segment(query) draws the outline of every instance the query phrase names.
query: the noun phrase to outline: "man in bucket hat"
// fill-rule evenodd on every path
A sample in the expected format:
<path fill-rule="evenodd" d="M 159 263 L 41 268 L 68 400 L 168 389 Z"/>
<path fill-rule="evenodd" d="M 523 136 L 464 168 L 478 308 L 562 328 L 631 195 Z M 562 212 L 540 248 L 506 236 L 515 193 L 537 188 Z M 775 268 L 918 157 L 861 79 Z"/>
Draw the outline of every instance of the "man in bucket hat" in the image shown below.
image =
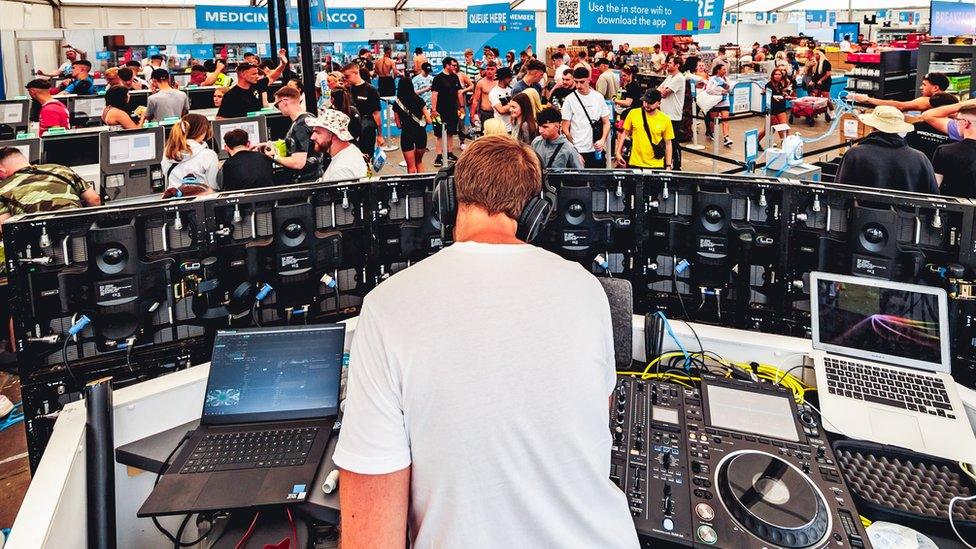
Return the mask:
<path fill-rule="evenodd" d="M 307 117 L 306 124 L 314 130 L 311 137 L 317 151 L 327 154 L 332 158 L 320 181 L 337 181 L 364 178 L 367 173 L 367 166 L 359 149 L 349 143 L 354 139 L 348 129 L 350 120 L 348 116 L 337 110 L 327 109 L 317 117 Z"/>
<path fill-rule="evenodd" d="M 914 126 L 906 122 L 902 112 L 891 106 L 878 106 L 872 112 L 858 117 L 862 123 L 876 130 L 843 156 L 836 177 L 836 182 L 851 185 L 934 194 L 939 194 L 932 165 L 926 155 L 910 147 L 904 138 L 907 133 L 914 131 Z"/>

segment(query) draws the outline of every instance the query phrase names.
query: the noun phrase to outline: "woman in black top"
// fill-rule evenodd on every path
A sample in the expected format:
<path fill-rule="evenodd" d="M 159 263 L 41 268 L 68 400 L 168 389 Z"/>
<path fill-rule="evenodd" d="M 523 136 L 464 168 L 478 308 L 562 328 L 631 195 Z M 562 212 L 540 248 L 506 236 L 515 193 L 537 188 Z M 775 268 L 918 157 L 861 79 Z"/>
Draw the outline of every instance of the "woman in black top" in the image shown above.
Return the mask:
<path fill-rule="evenodd" d="M 813 56 L 813 62 L 810 66 L 809 78 L 810 76 L 809 92 L 811 96 L 829 98 L 832 83 L 831 64 L 827 59 L 823 51 L 816 49 L 811 51 L 809 55 Z M 829 112 L 825 113 L 825 120 L 829 122 L 831 119 Z M 833 104 L 829 102 L 829 109 L 833 108 Z"/>
<path fill-rule="evenodd" d="M 144 122 L 144 112 L 138 123 L 134 122 L 129 113 L 130 108 L 129 101 L 129 90 L 121 85 L 109 87 L 105 94 L 105 101 L 106 105 L 101 115 L 101 119 L 104 124 L 110 126 L 117 126 L 123 129 L 131 129 L 141 127 Z"/>
<path fill-rule="evenodd" d="M 341 111 L 349 117 L 350 121 L 348 130 L 353 137 L 355 143 L 358 143 L 362 134 L 362 129 L 361 116 L 358 110 L 355 106 L 351 95 L 347 90 L 338 88 L 332 91 L 332 99 L 333 109 Z"/>
<path fill-rule="evenodd" d="M 400 147 L 407 165 L 407 173 L 418 173 L 424 171 L 423 160 L 427 145 L 427 137 L 426 126 L 431 122 L 430 113 L 424 101 L 416 92 L 410 79 L 400 78 L 393 107 L 396 125 L 401 129 L 400 142 Z"/>
<path fill-rule="evenodd" d="M 780 124 L 788 124 L 788 112 L 787 101 L 795 99 L 791 82 L 786 74 L 785 68 L 781 67 L 776 67 L 770 75 L 770 79 L 764 87 L 771 92 L 771 102 L 769 107 L 770 119 L 770 127 Z M 762 128 L 759 135 L 758 140 L 762 149 L 761 144 L 766 135 L 765 128 Z M 787 132 L 783 131 L 778 132 L 781 139 L 786 137 Z"/>

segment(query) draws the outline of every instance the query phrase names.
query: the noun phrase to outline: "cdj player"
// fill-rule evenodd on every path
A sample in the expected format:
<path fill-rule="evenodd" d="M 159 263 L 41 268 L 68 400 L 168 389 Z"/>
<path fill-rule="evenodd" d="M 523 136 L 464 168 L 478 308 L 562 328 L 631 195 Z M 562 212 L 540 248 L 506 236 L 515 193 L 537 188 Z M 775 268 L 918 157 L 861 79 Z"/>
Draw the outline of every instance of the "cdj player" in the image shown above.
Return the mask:
<path fill-rule="evenodd" d="M 685 388 L 671 383 L 628 377 L 619 378 L 610 415 L 613 440 L 611 478 L 626 494 L 643 547 L 660 547 L 664 541 L 673 546 L 699 547 L 812 549 L 833 547 L 862 549 L 870 545 L 831 450 L 811 409 L 795 403 L 790 392 L 778 386 L 704 376 L 700 388 Z"/>

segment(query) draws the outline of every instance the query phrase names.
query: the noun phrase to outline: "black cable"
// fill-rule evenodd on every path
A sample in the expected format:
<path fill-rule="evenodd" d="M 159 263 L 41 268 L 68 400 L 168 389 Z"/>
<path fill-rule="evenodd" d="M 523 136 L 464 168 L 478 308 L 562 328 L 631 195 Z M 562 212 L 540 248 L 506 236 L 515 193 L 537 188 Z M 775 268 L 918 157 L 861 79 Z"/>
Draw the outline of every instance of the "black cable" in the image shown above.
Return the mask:
<path fill-rule="evenodd" d="M 339 291 L 338 280 L 336 280 L 336 285 L 334 289 L 335 293 L 336 303 L 335 311 L 337 318 L 340 314 L 341 309 L 340 300 L 340 295 Z"/>
<path fill-rule="evenodd" d="M 76 385 L 78 384 L 78 380 L 73 371 L 71 370 L 68 358 L 67 351 L 67 347 L 70 340 L 70 336 L 64 336 L 64 342 L 62 348 L 62 355 L 64 367 L 67 371 L 75 384 Z"/>
<path fill-rule="evenodd" d="M 800 364 L 795 366 L 794 366 L 784 372 L 780 377 L 780 379 L 785 378 L 790 375 L 793 371 L 797 369 L 801 369 L 805 368 L 815 372 L 815 367 L 804 364 Z M 802 377 L 801 380 L 802 382 Z"/>
<path fill-rule="evenodd" d="M 154 482 L 154 488 L 156 487 L 164 471 L 169 468 L 169 463 L 179 449 L 190 437 L 190 434 L 188 431 L 164 460 L 162 469 L 157 472 Z M 175 546 L 179 547 L 179 540 L 172 534 L 163 527 L 154 515 L 151 519 L 156 529 L 168 539 Z M 186 519 L 188 519 L 190 515 L 187 515 Z"/>
<path fill-rule="evenodd" d="M 184 533 L 185 529 L 189 522 L 191 515 L 187 514 L 182 521 L 175 537 L 174 545 L 174 549 L 181 549 L 182 545 L 181 540 Z"/>

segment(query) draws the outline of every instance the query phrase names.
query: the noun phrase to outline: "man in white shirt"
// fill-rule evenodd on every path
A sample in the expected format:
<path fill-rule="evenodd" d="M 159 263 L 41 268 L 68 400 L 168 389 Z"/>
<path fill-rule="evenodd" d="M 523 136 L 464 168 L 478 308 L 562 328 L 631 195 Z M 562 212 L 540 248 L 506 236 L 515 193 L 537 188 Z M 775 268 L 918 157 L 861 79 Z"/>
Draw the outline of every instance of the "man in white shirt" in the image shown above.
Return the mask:
<path fill-rule="evenodd" d="M 665 73 L 666 56 L 662 53 L 660 44 L 654 44 L 653 48 L 653 52 L 650 57 L 652 65 L 652 74 L 661 75 Z"/>
<path fill-rule="evenodd" d="M 852 49 L 852 44 L 850 40 L 850 35 L 844 35 L 843 40 L 839 42 L 839 47 L 840 51 L 845 52 L 850 52 Z"/>
<path fill-rule="evenodd" d="M 671 120 L 675 137 L 672 141 L 672 169 L 676 171 L 680 169 L 681 163 L 681 157 L 679 143 L 682 134 L 681 130 L 687 82 L 685 77 L 680 71 L 682 63 L 680 57 L 672 55 L 668 57 L 664 67 L 667 73 L 665 80 L 658 88 L 662 95 L 661 111 Z"/>
<path fill-rule="evenodd" d="M 573 144 L 582 157 L 586 168 L 605 168 L 607 160 L 604 155 L 610 130 L 609 108 L 604 97 L 590 88 L 590 71 L 579 65 L 573 71 L 573 76 L 576 87 L 575 93 L 569 95 L 563 100 L 561 109 L 562 117 L 562 131 Z"/>
<path fill-rule="evenodd" d="M 557 83 L 561 82 L 563 73 L 571 70 L 571 69 L 565 60 L 567 56 L 565 56 L 557 52 L 552 54 L 551 58 L 554 69 L 554 74 L 553 81 Z"/>
<path fill-rule="evenodd" d="M 513 71 L 507 67 L 502 67 L 496 71 L 496 76 L 497 84 L 489 93 L 489 100 L 491 105 L 495 112 L 495 116 L 499 118 L 504 122 L 507 132 L 512 130 L 510 115 L 510 100 L 512 93 L 510 86 L 513 76 Z"/>
<path fill-rule="evenodd" d="M 144 81 L 151 82 L 153 71 L 157 69 L 162 68 L 165 60 L 164 56 L 160 54 L 155 54 L 150 57 L 148 64 L 142 67 L 142 76 Z"/>
<path fill-rule="evenodd" d="M 619 87 L 619 85 L 616 74 L 610 68 L 610 61 L 604 57 L 597 60 L 597 66 L 599 74 L 596 84 L 596 91 L 607 100 L 612 100 L 616 97 Z"/>
<path fill-rule="evenodd" d="M 615 385 L 613 337 L 607 298 L 596 279 L 579 266 L 518 239 L 517 226 L 524 206 L 541 191 L 541 166 L 533 149 L 505 136 L 490 136 L 472 142 L 454 167 L 457 211 L 453 245 L 380 283 L 365 299 L 352 344 L 343 424 L 334 458 L 340 469 L 340 501 L 344 548 L 404 547 L 429 548 L 563 547 L 638 548 L 638 541 L 624 494 L 608 480 L 611 444 L 608 399 Z"/>
<path fill-rule="evenodd" d="M 563 57 L 563 61 L 567 66 L 571 65 L 572 61 L 572 57 L 570 55 L 567 51 L 565 44 L 559 44 L 557 47 L 557 53 Z"/>
<path fill-rule="evenodd" d="M 319 181 L 338 181 L 364 178 L 367 174 L 367 167 L 362 154 L 359 149 L 350 143 L 354 139 L 348 128 L 350 120 L 348 116 L 337 110 L 327 109 L 317 117 L 307 117 L 305 123 L 314 130 L 310 139 L 315 143 L 317 151 L 328 154 L 332 160 Z"/>

